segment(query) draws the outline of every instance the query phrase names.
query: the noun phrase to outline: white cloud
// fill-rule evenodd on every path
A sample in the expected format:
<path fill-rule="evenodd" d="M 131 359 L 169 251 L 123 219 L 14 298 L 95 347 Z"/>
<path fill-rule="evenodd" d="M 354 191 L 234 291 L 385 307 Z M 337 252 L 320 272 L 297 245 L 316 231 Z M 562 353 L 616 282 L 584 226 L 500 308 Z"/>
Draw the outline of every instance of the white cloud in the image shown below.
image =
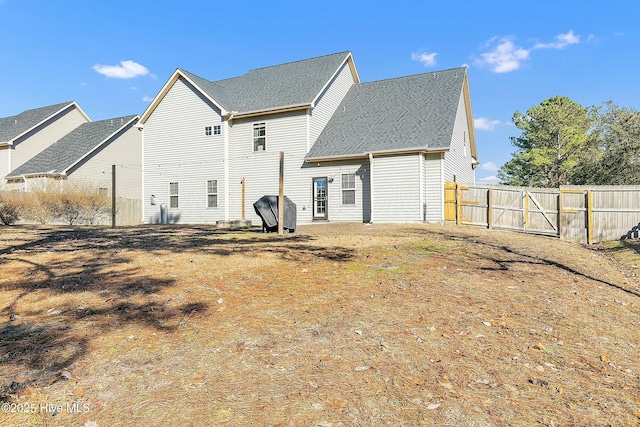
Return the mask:
<path fill-rule="evenodd" d="M 573 30 L 571 30 L 565 34 L 560 34 L 556 36 L 556 42 L 546 43 L 538 43 L 532 47 L 535 49 L 549 49 L 547 48 L 556 49 L 563 49 L 568 46 L 574 44 L 580 43 L 580 36 L 574 34 Z"/>
<path fill-rule="evenodd" d="M 138 87 L 134 86 L 131 86 L 129 89 L 133 91 L 138 90 Z"/>
<path fill-rule="evenodd" d="M 145 96 L 141 99 L 145 102 L 151 102 L 153 99 L 154 98 L 149 96 Z"/>
<path fill-rule="evenodd" d="M 436 62 L 435 58 L 437 54 L 438 53 L 434 53 L 420 52 L 421 53 L 416 52 L 411 54 L 411 59 L 415 61 L 417 61 L 423 63 L 425 67 L 432 66 L 436 64 Z"/>
<path fill-rule="evenodd" d="M 97 72 L 104 75 L 109 78 L 129 79 L 132 78 L 149 75 L 149 71 L 146 67 L 131 60 L 120 61 L 120 65 L 103 65 L 97 64 L 92 67 Z"/>
<path fill-rule="evenodd" d="M 488 183 L 497 183 L 500 181 L 498 177 L 491 175 L 493 176 L 488 176 L 480 179 L 477 181 Z"/>
<path fill-rule="evenodd" d="M 487 118 L 478 118 L 474 119 L 474 128 L 480 130 L 485 130 L 490 131 L 494 129 L 496 125 L 500 124 L 500 120 L 491 120 Z"/>
<path fill-rule="evenodd" d="M 477 60 L 475 64 L 482 66 L 488 65 L 495 73 L 504 73 L 514 71 L 520 68 L 521 63 L 529 58 L 530 50 L 525 49 L 514 44 L 511 37 L 505 37 L 498 40 L 495 36 L 487 43 L 487 47 L 492 46 L 497 39 L 499 42 L 491 51 L 480 54 L 481 59 Z"/>
<path fill-rule="evenodd" d="M 492 171 L 497 171 L 499 168 L 492 162 L 491 161 L 487 162 L 481 163 L 480 168 L 481 170 Z"/>

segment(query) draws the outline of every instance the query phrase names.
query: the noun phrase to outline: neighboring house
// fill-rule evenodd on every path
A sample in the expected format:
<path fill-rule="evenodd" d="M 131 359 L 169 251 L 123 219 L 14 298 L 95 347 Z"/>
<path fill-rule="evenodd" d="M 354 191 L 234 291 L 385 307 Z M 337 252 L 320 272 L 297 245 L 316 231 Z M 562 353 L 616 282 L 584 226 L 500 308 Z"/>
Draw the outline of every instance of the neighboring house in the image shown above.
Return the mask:
<path fill-rule="evenodd" d="M 90 122 L 89 118 L 74 101 L 58 104 L 25 111 L 15 116 L 0 118 L 0 185 L 5 184 L 4 177 L 10 172 L 15 169 L 59 139 L 83 123 Z"/>
<path fill-rule="evenodd" d="M 343 52 L 325 56 L 253 70 L 242 76 L 218 81 L 209 81 L 181 69 L 177 69 L 141 117 L 140 122 L 144 129 L 143 218 L 146 223 L 160 222 L 160 205 L 168 206 L 168 222 L 201 223 L 240 219 L 244 210 L 247 219 L 259 220 L 251 205 L 262 196 L 278 194 L 279 153 L 284 152 L 284 192 L 296 205 L 299 224 L 316 220 L 398 222 L 442 221 L 444 217 L 444 181 L 455 179 L 459 182 L 473 182 L 477 157 L 466 68 L 462 68 L 361 84 L 351 53 Z"/>
<path fill-rule="evenodd" d="M 140 116 L 133 115 L 123 117 L 84 123 L 72 130 L 39 153 L 11 172 L 6 177 L 9 189 L 18 189 L 28 191 L 48 188 L 53 185 L 63 188 L 68 185 L 88 185 L 110 194 L 112 181 L 112 165 L 116 165 L 117 196 L 141 200 L 142 184 L 142 132 L 136 125 Z"/>

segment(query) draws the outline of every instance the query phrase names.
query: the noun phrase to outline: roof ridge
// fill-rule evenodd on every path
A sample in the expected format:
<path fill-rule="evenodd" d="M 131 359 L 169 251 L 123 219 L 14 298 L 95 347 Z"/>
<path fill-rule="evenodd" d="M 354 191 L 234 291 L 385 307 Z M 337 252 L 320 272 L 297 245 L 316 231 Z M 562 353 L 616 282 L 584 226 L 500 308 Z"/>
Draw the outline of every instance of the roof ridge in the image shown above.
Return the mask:
<path fill-rule="evenodd" d="M 343 54 L 351 54 L 351 51 L 343 51 L 341 52 L 337 52 L 330 54 L 320 55 L 308 58 L 301 59 L 272 65 L 261 67 L 249 69 L 244 75 L 248 74 L 249 72 L 254 71 L 277 67 L 287 65 L 289 65 L 301 62 L 308 61 L 316 59 L 325 58 L 331 56 L 335 56 Z"/>
<path fill-rule="evenodd" d="M 424 76 L 432 74 L 440 74 L 457 70 L 467 70 L 467 66 L 460 66 L 462 67 L 457 67 L 441 70 L 427 72 L 421 73 L 402 76 L 393 77 L 384 79 L 380 79 L 366 82 L 359 83 L 359 85 L 365 85 L 373 83 L 396 80 L 405 79 L 415 77 Z"/>

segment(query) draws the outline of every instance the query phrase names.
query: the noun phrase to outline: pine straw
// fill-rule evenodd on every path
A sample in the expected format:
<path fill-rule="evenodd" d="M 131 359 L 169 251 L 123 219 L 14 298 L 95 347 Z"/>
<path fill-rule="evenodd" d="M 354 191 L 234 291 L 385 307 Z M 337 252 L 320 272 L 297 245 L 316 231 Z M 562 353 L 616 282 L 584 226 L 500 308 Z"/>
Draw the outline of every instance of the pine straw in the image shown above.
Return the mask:
<path fill-rule="evenodd" d="M 631 426 L 640 423 L 640 283 L 604 251 L 597 251 L 543 237 L 452 226 L 332 224 L 300 227 L 298 234 L 282 236 L 245 231 L 226 233 L 206 227 L 143 227 L 117 230 L 5 229 L 0 241 L 0 306 L 3 322 L 0 327 L 0 373 L 5 382 L 4 401 L 18 403 L 87 404 L 88 412 L 56 414 L 40 410 L 30 414 L 0 413 L 0 425 L 81 426 L 90 421 L 102 426 L 420 426 Z M 70 381 L 60 376 L 61 370 L 70 373 Z"/>

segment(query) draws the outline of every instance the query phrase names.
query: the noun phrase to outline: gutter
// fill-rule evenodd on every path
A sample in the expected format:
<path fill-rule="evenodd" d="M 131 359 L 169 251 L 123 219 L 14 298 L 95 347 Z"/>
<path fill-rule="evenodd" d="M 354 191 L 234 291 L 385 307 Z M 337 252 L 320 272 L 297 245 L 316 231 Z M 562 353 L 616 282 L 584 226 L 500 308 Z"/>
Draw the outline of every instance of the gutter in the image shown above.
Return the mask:
<path fill-rule="evenodd" d="M 252 117 L 270 114 L 287 112 L 294 111 L 306 110 L 312 108 L 312 104 L 308 103 L 302 104 L 295 104 L 286 106 L 270 108 L 270 109 L 253 110 L 242 112 L 237 112 L 237 111 L 229 113 L 223 115 L 227 120 Z"/>
<path fill-rule="evenodd" d="M 318 162 L 342 160 L 347 160 L 364 159 L 369 158 L 370 155 L 382 156 L 387 155 L 413 154 L 420 153 L 431 153 L 446 152 L 450 149 L 429 149 L 426 147 L 418 147 L 414 148 L 408 148 L 392 150 L 384 150 L 367 152 L 344 155 L 325 156 L 317 157 L 312 157 L 304 159 L 307 162 Z"/>

